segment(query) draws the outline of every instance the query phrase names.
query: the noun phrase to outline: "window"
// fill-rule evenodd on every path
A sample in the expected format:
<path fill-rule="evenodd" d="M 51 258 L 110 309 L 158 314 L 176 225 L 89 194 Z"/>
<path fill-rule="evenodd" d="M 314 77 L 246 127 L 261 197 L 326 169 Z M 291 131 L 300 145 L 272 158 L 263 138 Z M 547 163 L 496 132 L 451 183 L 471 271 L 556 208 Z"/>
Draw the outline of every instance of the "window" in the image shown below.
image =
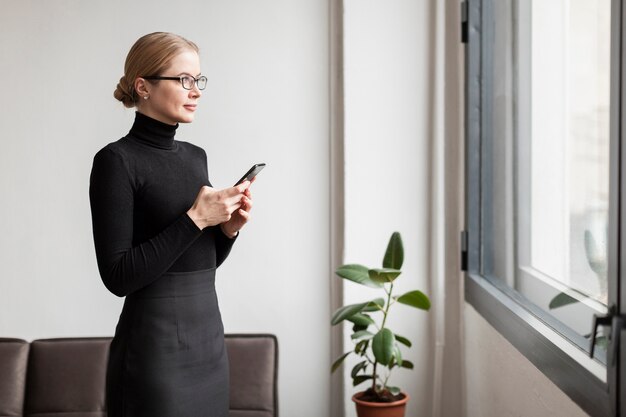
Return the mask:
<path fill-rule="evenodd" d="M 619 409 L 616 360 L 619 337 L 608 337 L 612 327 L 599 327 L 595 335 L 594 358 L 589 356 L 595 318 L 615 313 L 620 318 L 618 286 L 619 256 L 620 165 L 619 153 L 621 2 L 607 0 L 477 0 L 468 2 L 468 42 L 466 50 L 467 166 L 467 263 L 466 299 L 506 337 L 587 412 L 595 416 L 611 415 Z"/>

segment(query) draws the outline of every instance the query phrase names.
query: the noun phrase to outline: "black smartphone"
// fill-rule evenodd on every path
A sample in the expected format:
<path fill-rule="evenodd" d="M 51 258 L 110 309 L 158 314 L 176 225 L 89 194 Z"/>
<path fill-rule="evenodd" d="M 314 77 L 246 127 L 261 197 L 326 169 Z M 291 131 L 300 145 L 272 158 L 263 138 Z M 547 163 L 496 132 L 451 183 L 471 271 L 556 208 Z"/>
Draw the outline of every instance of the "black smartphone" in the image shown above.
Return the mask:
<path fill-rule="evenodd" d="M 267 164 L 263 163 L 260 163 L 253 165 L 248 171 L 235 185 L 236 186 L 247 180 L 251 181 L 265 166 Z"/>

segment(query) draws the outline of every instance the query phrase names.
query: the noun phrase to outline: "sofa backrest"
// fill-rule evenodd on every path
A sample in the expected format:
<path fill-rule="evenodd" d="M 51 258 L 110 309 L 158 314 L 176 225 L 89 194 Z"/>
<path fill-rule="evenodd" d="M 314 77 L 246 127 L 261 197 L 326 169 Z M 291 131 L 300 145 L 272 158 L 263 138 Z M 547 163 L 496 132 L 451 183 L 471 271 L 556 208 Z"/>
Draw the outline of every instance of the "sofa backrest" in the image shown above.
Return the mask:
<path fill-rule="evenodd" d="M 111 338 L 72 338 L 35 340 L 31 343 L 17 339 L 0 338 L 0 417 L 105 417 L 105 391 L 106 369 Z M 230 417 L 278 417 L 277 386 L 278 345 L 275 336 L 264 334 L 225 335 L 230 367 Z"/>
<path fill-rule="evenodd" d="M 28 366 L 24 412 L 24 417 L 65 417 L 72 413 L 80 413 L 80 417 L 106 417 L 105 404 L 105 390 L 106 372 L 110 342 L 111 338 L 70 338 L 68 339 L 58 339 L 36 340 L 31 343 Z"/>

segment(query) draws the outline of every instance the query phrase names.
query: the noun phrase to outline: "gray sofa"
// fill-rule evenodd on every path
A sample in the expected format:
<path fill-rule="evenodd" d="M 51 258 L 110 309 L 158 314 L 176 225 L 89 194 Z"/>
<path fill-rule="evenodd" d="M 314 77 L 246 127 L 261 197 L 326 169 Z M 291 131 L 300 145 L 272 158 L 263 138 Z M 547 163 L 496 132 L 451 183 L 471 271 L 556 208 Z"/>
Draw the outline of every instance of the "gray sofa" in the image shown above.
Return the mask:
<path fill-rule="evenodd" d="M 105 417 L 105 382 L 110 338 L 79 338 L 43 339 L 30 342 L 18 339 L 0 338 L 0 417 Z M 230 417 L 278 417 L 277 386 L 278 345 L 275 336 L 264 334 L 230 334 L 225 336 L 230 366 Z"/>

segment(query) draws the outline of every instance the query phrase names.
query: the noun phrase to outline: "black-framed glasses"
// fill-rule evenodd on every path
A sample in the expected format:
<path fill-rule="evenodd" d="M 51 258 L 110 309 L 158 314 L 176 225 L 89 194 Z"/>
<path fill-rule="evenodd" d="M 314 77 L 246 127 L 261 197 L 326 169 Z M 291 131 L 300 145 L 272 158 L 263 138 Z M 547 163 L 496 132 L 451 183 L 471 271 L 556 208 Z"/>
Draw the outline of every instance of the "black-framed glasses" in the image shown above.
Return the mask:
<path fill-rule="evenodd" d="M 203 90 L 206 88 L 207 80 L 207 76 L 201 76 L 197 78 L 190 75 L 183 75 L 181 76 L 172 77 L 160 76 L 149 76 L 141 77 L 147 80 L 176 80 L 180 82 L 184 89 L 191 90 L 195 84 L 199 90 Z"/>

